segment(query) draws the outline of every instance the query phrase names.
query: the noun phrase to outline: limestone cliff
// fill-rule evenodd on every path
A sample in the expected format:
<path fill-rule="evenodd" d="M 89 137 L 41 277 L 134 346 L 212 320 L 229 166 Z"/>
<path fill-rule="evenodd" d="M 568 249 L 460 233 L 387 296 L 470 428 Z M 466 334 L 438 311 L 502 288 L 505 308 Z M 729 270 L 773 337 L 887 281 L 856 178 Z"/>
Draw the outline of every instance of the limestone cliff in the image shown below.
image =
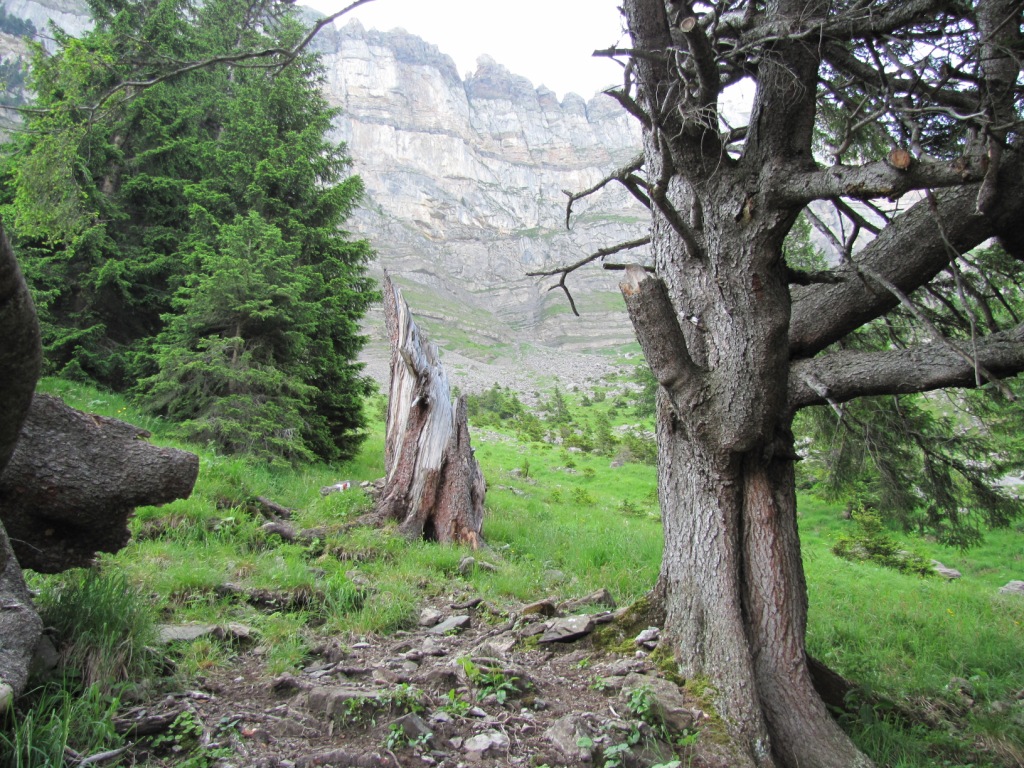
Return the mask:
<path fill-rule="evenodd" d="M 584 189 L 636 154 L 640 135 L 635 123 L 608 96 L 598 95 L 588 102 L 571 93 L 560 102 L 550 90 L 538 88 L 485 56 L 464 81 L 449 58 L 432 45 L 399 30 L 383 33 L 352 23 L 325 32 L 319 42 L 327 72 L 325 94 L 343 111 L 338 123 L 338 138 L 346 142 L 369 195 L 353 226 L 372 240 L 379 253 L 379 264 L 398 276 L 417 311 L 456 327 L 443 330 L 433 323 L 434 334 L 479 334 L 501 342 L 532 341 L 576 348 L 615 346 L 632 338 L 615 286 L 615 276 L 597 269 L 583 270 L 570 280 L 583 317 L 573 318 L 562 292 L 546 293 L 553 281 L 526 277 L 526 272 L 576 260 L 605 245 L 636 237 L 645 230 L 646 212 L 624 191 L 611 187 L 590 201 L 579 203 L 571 232 L 564 227 L 565 190 Z"/>

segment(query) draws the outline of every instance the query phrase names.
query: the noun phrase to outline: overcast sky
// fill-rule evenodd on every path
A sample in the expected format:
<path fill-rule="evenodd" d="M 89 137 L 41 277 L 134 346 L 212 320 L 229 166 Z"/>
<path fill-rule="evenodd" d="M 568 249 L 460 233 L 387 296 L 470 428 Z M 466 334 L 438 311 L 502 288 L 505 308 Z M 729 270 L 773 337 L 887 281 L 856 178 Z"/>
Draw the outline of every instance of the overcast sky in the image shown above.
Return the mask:
<path fill-rule="evenodd" d="M 526 76 L 536 86 L 543 84 L 557 93 L 560 99 L 570 90 L 588 98 L 606 86 L 621 83 L 621 68 L 612 61 L 591 57 L 592 51 L 627 41 L 617 7 L 622 0 L 514 0 L 510 3 L 491 0 L 374 0 L 340 18 L 337 23 L 343 24 L 356 17 L 366 27 L 386 31 L 399 27 L 422 38 L 453 58 L 461 76 L 475 70 L 477 57 L 487 54 L 516 74 Z M 337 12 L 352 0 L 299 0 L 325 14 Z"/>

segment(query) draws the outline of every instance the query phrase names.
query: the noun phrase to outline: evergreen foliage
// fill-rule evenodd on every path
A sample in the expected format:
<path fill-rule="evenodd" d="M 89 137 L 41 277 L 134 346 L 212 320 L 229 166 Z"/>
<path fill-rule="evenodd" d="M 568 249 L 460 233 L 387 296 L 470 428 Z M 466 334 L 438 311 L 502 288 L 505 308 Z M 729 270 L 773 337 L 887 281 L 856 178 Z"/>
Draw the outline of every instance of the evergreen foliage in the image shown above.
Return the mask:
<path fill-rule="evenodd" d="M 823 406 L 806 409 L 797 416 L 796 430 L 810 440 L 809 461 L 801 470 L 829 501 L 844 499 L 873 508 L 904 531 L 936 536 L 942 543 L 963 548 L 978 544 L 986 528 L 1006 526 L 1021 513 L 1021 502 L 996 484 L 1001 477 L 1024 466 L 1021 438 L 1024 417 L 1018 403 L 1008 399 L 1007 392 L 1021 394 L 1021 382 L 1013 380 L 968 391 L 861 398 L 834 408 Z M 972 329 L 984 324 L 986 333 L 995 331 L 1008 322 L 1019 323 L 1024 311 L 1024 268 L 997 245 L 979 249 L 963 257 L 967 269 L 953 271 L 914 296 L 915 312 L 903 306 L 844 339 L 844 348 L 868 351 L 907 347 L 929 339 L 937 328 L 948 338 L 970 344 Z M 805 254 L 798 266 L 806 266 L 808 242 L 786 252 Z"/>
<path fill-rule="evenodd" d="M 284 2 L 158 0 L 152 3 L 90 0 L 96 27 L 77 41 L 58 32 L 54 56 L 36 48 L 29 81 L 38 103 L 4 161 L 11 192 L 3 216 L 13 226 L 23 267 L 37 300 L 50 372 L 91 379 L 119 391 L 134 391 L 151 412 L 182 422 L 185 433 L 228 452 L 246 451 L 271 460 L 351 457 L 361 438 L 363 398 L 370 386 L 354 359 L 363 343 L 357 323 L 376 294 L 364 269 L 372 254 L 367 242 L 350 240 L 340 228 L 364 191 L 358 177 L 349 177 L 346 150 L 327 139 L 335 113 L 320 94 L 321 68 L 315 56 L 304 54 L 286 63 L 236 61 L 168 75 L 167 66 L 273 48 L 289 49 L 305 34 L 292 5 Z M 157 79 L 147 87 L 124 84 Z"/>

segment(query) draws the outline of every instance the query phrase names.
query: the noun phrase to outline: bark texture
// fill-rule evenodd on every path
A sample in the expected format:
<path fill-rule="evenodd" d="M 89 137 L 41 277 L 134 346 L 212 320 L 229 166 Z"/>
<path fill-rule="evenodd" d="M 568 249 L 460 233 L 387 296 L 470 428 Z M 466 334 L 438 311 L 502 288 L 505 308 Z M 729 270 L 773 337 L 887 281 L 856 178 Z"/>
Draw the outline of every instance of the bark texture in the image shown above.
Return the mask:
<path fill-rule="evenodd" d="M 9 685 L 16 696 L 23 691 L 27 682 L 33 656 L 43 628 L 42 622 L 35 609 L 23 578 L 21 569 L 2 525 L 0 525 L 0 686 Z"/>
<path fill-rule="evenodd" d="M 385 318 L 392 349 L 385 455 L 386 481 L 377 510 L 383 518 L 397 520 L 401 531 L 408 536 L 480 547 L 483 543 L 481 532 L 484 512 L 485 481 L 470 444 L 465 396 L 453 405 L 446 373 L 439 360 L 436 346 L 425 339 L 413 320 L 409 307 L 386 273 L 383 284 Z"/>
<path fill-rule="evenodd" d="M 118 420 L 76 411 L 50 395 L 35 395 L 14 454 L 0 478 L 0 517 L 8 532 L 20 565 L 46 574 L 89 565 L 97 552 L 117 552 L 129 539 L 127 523 L 135 507 L 169 502 L 190 495 L 198 473 L 198 457 L 185 451 L 155 446 L 145 441 L 150 433 Z"/>
<path fill-rule="evenodd" d="M 32 301 L 9 242 L 0 225 L 0 338 L 3 342 L 0 346 L 0 472 L 7 463 L 12 453 L 40 373 L 42 356 L 38 325 Z"/>
<path fill-rule="evenodd" d="M 29 293 L 8 240 L 0 226 L 0 337 L 4 340 L 0 347 L 0 474 L 4 470 L 14 451 L 24 419 L 28 411 L 41 366 L 41 348 L 37 319 Z M 42 623 L 34 608 L 4 526 L 0 523 L 0 686 L 10 686 L 15 696 L 25 688 L 32 659 L 42 629 Z"/>

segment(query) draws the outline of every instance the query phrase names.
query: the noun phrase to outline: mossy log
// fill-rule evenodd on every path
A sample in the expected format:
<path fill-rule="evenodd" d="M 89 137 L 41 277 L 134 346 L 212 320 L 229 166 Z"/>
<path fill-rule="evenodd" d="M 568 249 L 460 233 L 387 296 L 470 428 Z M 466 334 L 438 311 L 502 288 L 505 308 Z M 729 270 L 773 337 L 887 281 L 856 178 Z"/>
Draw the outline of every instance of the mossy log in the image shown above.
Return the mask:
<path fill-rule="evenodd" d="M 482 545 L 481 531 L 484 511 L 485 481 L 470 444 L 465 396 L 453 404 L 446 372 L 439 360 L 437 347 L 426 340 L 412 318 L 409 308 L 400 291 L 385 273 L 383 284 L 385 321 L 392 348 L 385 454 L 386 482 L 377 509 L 381 518 L 397 520 L 403 534 L 435 541 L 467 544 L 475 548 Z"/>

